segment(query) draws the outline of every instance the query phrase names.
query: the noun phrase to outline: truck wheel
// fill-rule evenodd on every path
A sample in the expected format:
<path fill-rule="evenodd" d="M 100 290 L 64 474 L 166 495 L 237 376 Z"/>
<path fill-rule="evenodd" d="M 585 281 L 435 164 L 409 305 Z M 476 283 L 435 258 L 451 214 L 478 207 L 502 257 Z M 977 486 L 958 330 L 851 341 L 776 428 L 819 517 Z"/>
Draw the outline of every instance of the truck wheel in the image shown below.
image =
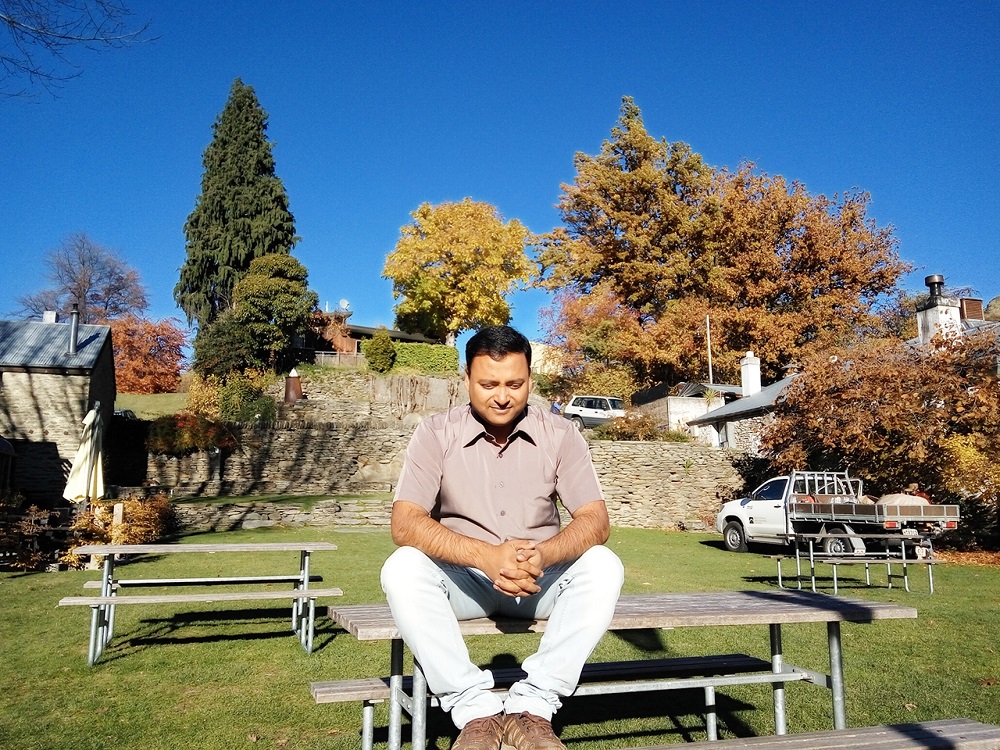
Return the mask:
<path fill-rule="evenodd" d="M 582 418 L 578 416 L 572 416 L 571 420 L 578 430 L 582 432 L 584 428 L 584 423 Z"/>
<path fill-rule="evenodd" d="M 731 521 L 723 529 L 724 544 L 727 550 L 740 553 L 747 552 L 748 549 L 744 530 L 741 524 L 736 521 Z"/>
<path fill-rule="evenodd" d="M 823 539 L 823 544 L 822 548 L 824 553 L 830 555 L 841 556 L 850 553 L 849 541 L 847 538 L 837 537 L 828 537 Z M 831 529 L 830 533 L 843 533 L 844 529 Z"/>

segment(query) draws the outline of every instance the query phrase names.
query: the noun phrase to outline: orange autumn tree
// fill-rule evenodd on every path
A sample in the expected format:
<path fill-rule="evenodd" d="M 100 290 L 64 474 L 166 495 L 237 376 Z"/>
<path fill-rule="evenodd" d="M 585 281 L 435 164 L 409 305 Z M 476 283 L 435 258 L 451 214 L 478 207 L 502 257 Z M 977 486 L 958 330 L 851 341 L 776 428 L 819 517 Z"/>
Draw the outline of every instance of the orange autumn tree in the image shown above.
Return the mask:
<path fill-rule="evenodd" d="M 604 394 L 627 399 L 640 388 L 639 368 L 636 363 L 649 358 L 642 348 L 647 341 L 635 314 L 619 304 L 613 293 L 597 291 L 585 296 L 566 290 L 556 294 L 554 305 L 541 311 L 542 322 L 549 330 L 549 343 L 555 346 L 553 355 L 561 373 L 556 383 L 557 390 Z"/>
<path fill-rule="evenodd" d="M 735 173 L 717 172 L 714 186 L 720 200 L 721 215 L 713 245 L 717 266 L 709 290 L 714 340 L 719 340 L 719 359 L 735 365 L 744 352 L 751 349 L 761 358 L 763 375 L 771 380 L 781 376 L 782 367 L 801 357 L 857 341 L 859 334 L 881 330 L 880 306 L 895 292 L 898 278 L 911 267 L 898 258 L 892 227 L 879 227 L 866 215 L 871 196 L 860 190 L 831 198 L 810 195 L 802 184 L 755 172 L 753 164 L 743 164 Z"/>
<path fill-rule="evenodd" d="M 605 346 L 620 351 L 639 350 L 630 362 L 642 384 L 704 378 L 707 374 L 706 315 L 712 320 L 711 340 L 715 372 L 720 378 L 736 380 L 744 351 L 753 350 L 761 358 L 764 377 L 774 380 L 791 358 L 847 342 L 879 325 L 878 306 L 909 266 L 898 258 L 892 227 L 879 228 L 867 214 L 870 197 L 859 190 L 838 197 L 810 196 L 803 185 L 757 172 L 751 163 L 732 171 L 712 169 L 685 144 L 656 140 L 647 132 L 638 107 L 626 96 L 617 125 L 597 156 L 577 154 L 575 183 L 564 185 L 559 207 L 564 225 L 541 238 L 542 285 L 564 293 L 556 301 L 548 336 L 554 341 L 592 340 L 601 317 L 579 317 L 566 304 L 578 298 L 612 300 L 638 326 L 605 330 Z"/>
<path fill-rule="evenodd" d="M 146 394 L 175 392 L 180 382 L 180 371 L 184 360 L 183 349 L 186 339 L 185 332 L 168 319 L 154 322 L 131 315 L 107 321 L 111 328 L 115 365 L 116 387 L 119 392 Z"/>
<path fill-rule="evenodd" d="M 786 388 L 762 437 L 762 446 L 778 469 L 847 469 L 863 478 L 874 495 L 897 491 L 916 481 L 938 502 L 977 500 L 995 509 L 1000 502 L 1000 476 L 995 459 L 1000 453 L 1000 347 L 995 330 L 975 334 L 935 338 L 929 347 L 918 348 L 897 340 L 881 340 L 857 347 L 837 349 L 805 360 L 800 374 Z"/>

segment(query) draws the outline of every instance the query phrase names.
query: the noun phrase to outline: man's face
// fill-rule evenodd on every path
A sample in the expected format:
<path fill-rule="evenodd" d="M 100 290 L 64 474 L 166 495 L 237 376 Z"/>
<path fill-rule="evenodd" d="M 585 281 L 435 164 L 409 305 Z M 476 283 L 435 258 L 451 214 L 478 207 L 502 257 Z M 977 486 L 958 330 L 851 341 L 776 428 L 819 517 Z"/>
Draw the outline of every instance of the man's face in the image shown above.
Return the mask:
<path fill-rule="evenodd" d="M 530 370 L 524 353 L 511 353 L 498 361 L 485 354 L 474 357 L 466 377 L 466 386 L 469 393 L 471 406 L 483 421 L 492 426 L 502 428 L 510 426 L 526 406 L 531 388 Z"/>

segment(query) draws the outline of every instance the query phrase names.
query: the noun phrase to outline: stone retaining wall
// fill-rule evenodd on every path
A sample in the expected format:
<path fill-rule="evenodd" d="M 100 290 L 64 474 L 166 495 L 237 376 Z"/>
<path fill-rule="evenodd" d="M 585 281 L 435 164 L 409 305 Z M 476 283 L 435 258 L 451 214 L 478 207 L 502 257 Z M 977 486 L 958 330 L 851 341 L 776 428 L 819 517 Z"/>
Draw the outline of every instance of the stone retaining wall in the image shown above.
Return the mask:
<path fill-rule="evenodd" d="M 311 509 L 295 503 L 250 502 L 217 504 L 174 504 L 178 524 L 186 530 L 201 531 L 221 531 L 279 526 L 295 527 L 308 526 L 330 527 L 339 526 L 387 526 L 389 522 L 389 504 L 381 494 L 367 497 L 318 501 Z"/>
<path fill-rule="evenodd" d="M 300 495 L 359 494 L 360 499 L 320 501 L 308 512 L 291 503 L 178 504 L 180 522 L 185 528 L 216 529 L 270 525 L 387 525 L 390 516 L 386 494 L 394 488 L 412 429 L 397 422 L 341 425 L 286 422 L 267 427 L 244 426 L 238 430 L 240 448 L 230 455 L 200 453 L 178 458 L 150 455 L 148 471 L 152 482 L 171 489 L 175 498 L 285 494 Z M 652 442 L 590 441 L 592 455 L 608 504 L 613 526 L 661 529 L 702 529 L 711 526 L 721 499 L 733 496 L 744 484 L 733 464 L 735 453 L 696 444 Z M 365 499 L 365 493 L 383 493 Z"/>
<path fill-rule="evenodd" d="M 744 483 L 734 466 L 735 453 L 691 443 L 607 441 L 590 441 L 592 457 L 600 479 L 613 525 L 628 527 L 667 529 L 701 529 L 712 526 L 721 500 L 734 497 Z"/>
<path fill-rule="evenodd" d="M 238 446 L 233 452 L 211 454 L 202 452 L 180 457 L 150 455 L 147 470 L 148 482 L 170 488 L 174 497 L 238 496 L 274 494 L 319 495 L 360 492 L 382 492 L 391 490 L 401 470 L 404 452 L 413 429 L 400 422 L 339 424 L 333 423 L 280 422 L 267 426 L 243 425 L 233 427 Z"/>

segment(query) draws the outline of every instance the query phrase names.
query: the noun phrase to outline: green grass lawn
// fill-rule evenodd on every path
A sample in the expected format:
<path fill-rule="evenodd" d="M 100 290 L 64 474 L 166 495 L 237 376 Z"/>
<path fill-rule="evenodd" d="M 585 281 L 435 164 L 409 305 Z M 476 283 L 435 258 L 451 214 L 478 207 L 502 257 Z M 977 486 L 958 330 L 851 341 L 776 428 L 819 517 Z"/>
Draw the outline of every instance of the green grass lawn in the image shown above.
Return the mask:
<path fill-rule="evenodd" d="M 97 577 L 95 570 L 0 575 L 0 589 L 5 605 L 0 613 L 0 747 L 9 750 L 303 748 L 346 750 L 359 747 L 360 704 L 315 706 L 309 694 L 309 682 L 381 674 L 388 666 L 388 643 L 358 643 L 323 617 L 317 627 L 317 651 L 307 656 L 291 634 L 285 605 L 251 602 L 118 608 L 115 639 L 95 668 L 86 666 L 89 609 L 55 607 L 61 596 L 84 594 L 83 581 Z M 925 570 L 914 571 L 910 592 L 884 588 L 884 572 L 869 590 L 853 572 L 841 577 L 842 595 L 916 606 L 919 619 L 842 626 L 849 726 L 964 717 L 1000 724 L 1000 569 L 946 564 L 935 570 L 936 594 L 928 596 Z M 774 562 L 754 553 L 739 555 L 722 551 L 718 535 L 616 529 L 609 544 L 626 563 L 626 593 L 775 589 Z M 704 739 L 700 691 L 568 699 L 555 724 L 570 748 L 613 748 Z M 381 563 L 394 547 L 387 532 L 301 528 L 188 535 L 189 542 L 330 540 L 340 549 L 313 555 L 313 571 L 345 591 L 342 603 L 385 601 L 377 582 Z M 625 639 L 608 633 L 593 658 L 616 659 L 652 652 L 665 655 L 742 652 L 768 659 L 767 630 L 763 625 L 659 631 Z M 296 564 L 289 554 L 171 555 L 137 561 L 119 569 L 133 578 L 286 572 Z M 766 686 L 746 686 L 718 691 L 721 736 L 773 733 L 771 693 Z M 829 691 L 795 683 L 787 688 L 789 731 L 798 732 L 833 726 Z M 785 658 L 796 666 L 826 670 L 826 630 L 819 624 L 783 628 Z M 470 650 L 480 664 L 523 657 L 535 649 L 538 635 L 470 638 Z M 432 710 L 429 729 L 430 747 L 449 748 L 453 733 L 446 716 Z M 376 747 L 385 747 L 386 707 L 376 708 Z"/>
<path fill-rule="evenodd" d="M 187 404 L 188 393 L 140 394 L 130 394 L 120 393 L 116 395 L 115 408 L 120 409 L 132 409 L 140 419 L 152 420 L 164 415 L 175 414 L 183 410 Z"/>

